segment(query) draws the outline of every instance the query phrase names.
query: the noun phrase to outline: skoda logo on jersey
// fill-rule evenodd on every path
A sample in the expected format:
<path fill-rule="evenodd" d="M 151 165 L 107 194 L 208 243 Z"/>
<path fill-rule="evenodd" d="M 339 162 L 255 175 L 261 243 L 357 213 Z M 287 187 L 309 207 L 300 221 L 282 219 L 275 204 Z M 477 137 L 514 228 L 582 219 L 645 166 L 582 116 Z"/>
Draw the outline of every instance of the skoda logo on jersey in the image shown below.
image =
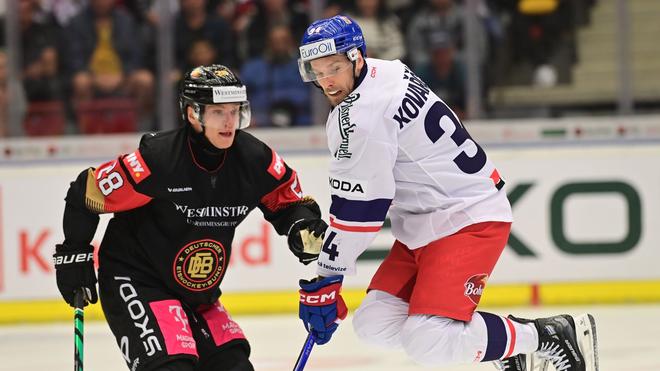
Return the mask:
<path fill-rule="evenodd" d="M 300 53 L 302 61 L 307 61 L 329 55 L 333 55 L 336 54 L 336 49 L 334 39 L 326 39 L 317 42 L 301 46 L 300 48 Z"/>
<path fill-rule="evenodd" d="M 227 264 L 227 254 L 223 245 L 219 242 L 208 239 L 190 242 L 180 250 L 176 256 L 173 263 L 173 274 L 177 283 L 189 290 L 194 291 L 203 291 L 214 287 L 220 282 L 225 272 Z"/>
<path fill-rule="evenodd" d="M 336 195 L 345 196 L 352 199 L 361 199 L 366 198 L 366 186 L 364 182 L 358 180 L 352 179 L 337 179 L 330 177 L 329 182 L 330 187 L 334 190 L 331 192 Z"/>

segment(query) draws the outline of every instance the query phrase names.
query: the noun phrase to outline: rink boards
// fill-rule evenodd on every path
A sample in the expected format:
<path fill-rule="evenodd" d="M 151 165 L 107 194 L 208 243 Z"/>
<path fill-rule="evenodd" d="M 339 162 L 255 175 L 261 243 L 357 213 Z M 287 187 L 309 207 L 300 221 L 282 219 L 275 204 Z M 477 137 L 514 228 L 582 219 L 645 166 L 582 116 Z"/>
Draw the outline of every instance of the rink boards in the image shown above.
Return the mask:
<path fill-rule="evenodd" d="M 509 243 L 489 281 L 482 303 L 486 305 L 561 304 L 660 301 L 660 248 L 660 142 L 640 140 L 621 143 L 604 141 L 587 143 L 548 142 L 533 145 L 487 146 L 487 152 L 505 180 L 515 219 Z M 50 259 L 55 245 L 62 240 L 61 221 L 67 185 L 84 167 L 100 165 L 107 157 L 89 160 L 61 159 L 53 162 L 30 160 L 4 163 L 0 168 L 0 322 L 41 321 L 70 317 L 70 310 L 60 303 Z M 300 265 L 287 248 L 285 238 L 277 235 L 256 209 L 238 229 L 229 268 L 222 284 L 225 304 L 235 313 L 291 312 L 297 308 L 297 279 L 314 275 L 313 268 Z M 327 170 L 328 158 L 322 151 L 282 151 L 283 159 L 298 171 L 305 193 L 316 198 L 327 216 L 329 201 Z M 357 276 L 346 278 L 345 292 L 350 306 L 356 307 L 371 277 L 393 240 L 387 224 L 359 262 Z M 97 246 L 108 218 L 103 218 L 94 242 Z M 96 306 L 87 311 L 90 317 L 101 316 Z"/>

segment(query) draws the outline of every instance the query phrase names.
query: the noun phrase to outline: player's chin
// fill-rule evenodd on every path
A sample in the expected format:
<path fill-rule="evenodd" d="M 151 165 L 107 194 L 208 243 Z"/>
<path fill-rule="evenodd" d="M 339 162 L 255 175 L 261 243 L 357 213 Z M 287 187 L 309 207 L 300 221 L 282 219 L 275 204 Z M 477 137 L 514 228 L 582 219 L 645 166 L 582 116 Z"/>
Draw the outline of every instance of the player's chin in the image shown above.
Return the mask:
<path fill-rule="evenodd" d="M 217 148 L 224 149 L 229 148 L 233 143 L 235 135 L 235 134 L 234 130 L 230 132 L 218 132 L 214 142 L 213 143 Z"/>
<path fill-rule="evenodd" d="M 340 91 L 335 94 L 331 94 L 327 93 L 325 94 L 328 99 L 333 106 L 335 106 L 342 102 L 346 97 L 348 95 L 343 92 L 344 91 Z"/>

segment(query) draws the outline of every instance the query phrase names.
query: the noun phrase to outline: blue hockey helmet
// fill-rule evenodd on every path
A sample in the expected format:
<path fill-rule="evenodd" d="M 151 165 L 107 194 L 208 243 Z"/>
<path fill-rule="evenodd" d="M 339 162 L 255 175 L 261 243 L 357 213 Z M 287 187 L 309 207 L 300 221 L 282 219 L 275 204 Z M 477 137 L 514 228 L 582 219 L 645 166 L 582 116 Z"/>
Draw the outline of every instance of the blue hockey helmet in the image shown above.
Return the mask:
<path fill-rule="evenodd" d="M 352 63 L 357 60 L 357 51 L 359 50 L 364 58 L 366 58 L 366 45 L 362 31 L 359 25 L 349 17 L 344 15 L 338 15 L 330 18 L 318 20 L 312 23 L 307 29 L 303 36 L 300 48 L 299 68 L 301 76 L 305 82 L 315 81 L 323 77 L 316 75 L 312 70 L 309 62 L 315 59 L 331 55 L 341 54 L 345 54 Z"/>

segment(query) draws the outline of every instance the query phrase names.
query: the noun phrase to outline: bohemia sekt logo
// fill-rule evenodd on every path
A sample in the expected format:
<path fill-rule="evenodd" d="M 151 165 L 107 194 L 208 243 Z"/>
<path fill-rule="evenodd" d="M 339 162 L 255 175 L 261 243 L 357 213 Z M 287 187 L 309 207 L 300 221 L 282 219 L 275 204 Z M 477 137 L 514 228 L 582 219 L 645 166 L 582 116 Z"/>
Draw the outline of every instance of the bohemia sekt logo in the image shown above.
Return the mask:
<path fill-rule="evenodd" d="M 227 263 L 227 256 L 225 250 L 222 244 L 213 240 L 207 239 L 192 242 L 183 247 L 176 256 L 173 265 L 173 273 L 176 280 L 179 284 L 192 291 L 202 291 L 210 288 L 216 285 L 223 277 Z"/>
<path fill-rule="evenodd" d="M 465 288 L 464 295 L 477 306 L 481 298 L 482 293 L 485 287 L 486 283 L 488 279 L 488 274 L 482 273 L 484 274 L 477 274 L 472 276 L 465 282 L 464 286 Z"/>

